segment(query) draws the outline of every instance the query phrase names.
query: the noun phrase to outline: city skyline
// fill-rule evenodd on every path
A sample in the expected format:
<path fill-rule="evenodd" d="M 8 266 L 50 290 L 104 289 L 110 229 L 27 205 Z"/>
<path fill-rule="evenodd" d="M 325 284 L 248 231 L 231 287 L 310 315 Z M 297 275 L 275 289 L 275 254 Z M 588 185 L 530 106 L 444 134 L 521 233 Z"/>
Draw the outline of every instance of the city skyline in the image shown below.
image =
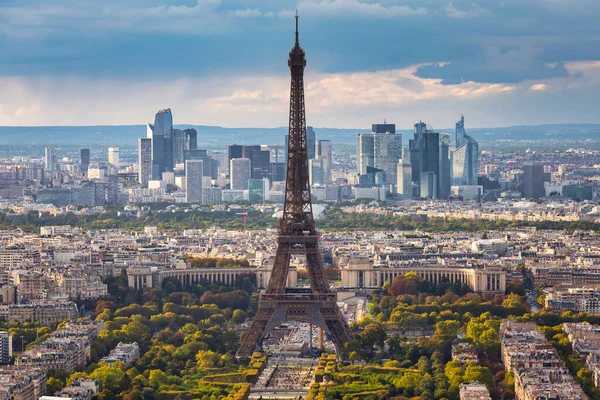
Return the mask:
<path fill-rule="evenodd" d="M 598 4 L 590 0 L 569 4 L 564 1 L 507 1 L 501 2 L 380 0 L 376 1 L 343 0 L 305 1 L 284 5 L 266 1 L 175 1 L 159 0 L 123 5 L 114 1 L 84 6 L 71 0 L 61 0 L 52 6 L 40 5 L 37 0 L 7 1 L 0 9 L 0 40 L 4 45 L 4 66 L 0 80 L 8 90 L 0 95 L 0 125 L 81 125 L 145 123 L 147 113 L 167 107 L 176 109 L 178 122 L 241 127 L 269 127 L 286 125 L 288 89 L 285 64 L 280 61 L 291 35 L 284 28 L 296 5 L 306 24 L 306 42 L 315 52 L 307 78 L 307 122 L 313 126 L 360 127 L 386 118 L 401 126 L 410 126 L 418 119 L 430 121 L 436 126 L 452 126 L 460 113 L 468 114 L 472 128 L 547 123 L 599 123 L 593 100 L 600 84 L 600 60 L 594 23 L 600 12 Z M 164 56 L 147 63 L 147 53 L 159 48 Z M 69 34 L 84 27 L 83 35 Z M 230 62 L 230 54 L 235 54 L 239 62 Z M 565 34 L 562 26 L 574 27 Z"/>

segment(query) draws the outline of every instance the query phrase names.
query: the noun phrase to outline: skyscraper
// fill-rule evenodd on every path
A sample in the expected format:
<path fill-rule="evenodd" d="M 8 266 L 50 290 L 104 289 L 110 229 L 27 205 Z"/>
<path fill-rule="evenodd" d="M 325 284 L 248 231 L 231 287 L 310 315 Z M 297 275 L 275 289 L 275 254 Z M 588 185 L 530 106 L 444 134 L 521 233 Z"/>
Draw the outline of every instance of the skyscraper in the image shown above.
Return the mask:
<path fill-rule="evenodd" d="M 310 159 L 309 162 L 309 179 L 310 185 L 316 185 L 324 183 L 324 170 L 323 166 L 324 162 L 324 159 Z"/>
<path fill-rule="evenodd" d="M 186 145 L 187 139 L 186 134 L 183 130 L 177 129 L 173 129 L 173 161 L 174 165 L 180 164 L 185 162 L 185 151 L 189 150 Z"/>
<path fill-rule="evenodd" d="M 479 151 L 477 141 L 467 134 L 464 125 L 464 116 L 461 116 L 461 120 L 456 123 L 456 128 L 455 132 L 456 138 L 456 148 L 451 152 L 452 172 L 452 184 L 456 186 L 473 185 L 477 185 L 478 172 L 479 168 Z"/>
<path fill-rule="evenodd" d="M 117 167 L 121 166 L 120 165 L 120 151 L 119 147 L 109 147 L 108 150 L 108 163 Z"/>
<path fill-rule="evenodd" d="M 439 189 L 438 197 L 442 199 L 446 199 L 450 196 L 451 182 L 451 167 L 450 154 L 449 152 L 451 140 L 449 134 L 441 133 L 440 136 L 440 152 Z"/>
<path fill-rule="evenodd" d="M 360 134 L 357 139 L 357 154 L 358 172 L 366 175 L 368 167 L 376 168 L 382 170 L 386 175 L 386 181 L 392 184 L 396 184 L 397 166 L 398 162 L 402 156 L 402 136 L 396 133 L 395 124 L 372 124 L 372 134 Z"/>
<path fill-rule="evenodd" d="M 250 159 L 246 158 L 235 158 L 230 160 L 230 188 L 233 190 L 248 190 L 248 180 L 251 179 L 251 163 Z"/>
<path fill-rule="evenodd" d="M 235 158 L 243 158 L 244 146 L 240 145 L 233 144 L 228 147 L 228 151 L 229 161 L 230 161 Z"/>
<path fill-rule="evenodd" d="M 186 150 L 192 150 L 197 149 L 197 132 L 194 128 L 190 128 L 184 130 L 186 137 Z"/>
<path fill-rule="evenodd" d="M 434 131 L 433 128 L 422 122 L 420 122 L 414 125 L 414 138 L 409 141 L 410 162 L 412 169 L 412 181 L 417 183 L 426 185 L 426 187 L 421 187 L 420 192 L 422 197 L 437 198 L 448 196 L 450 191 L 450 162 L 448 157 L 449 149 L 449 140 L 446 135 Z"/>
<path fill-rule="evenodd" d="M 148 182 L 152 177 L 152 139 L 148 138 L 139 138 L 138 141 L 138 181 L 141 185 L 146 186 Z"/>
<path fill-rule="evenodd" d="M 148 134 L 152 141 L 152 179 L 161 179 L 163 172 L 169 172 L 173 170 L 173 121 L 170 108 L 159 111 L 156 115 L 154 125 L 148 123 Z"/>
<path fill-rule="evenodd" d="M 544 167 L 541 163 L 529 162 L 523 165 L 524 176 L 523 183 L 523 197 L 530 199 L 538 199 L 544 197 L 545 193 L 544 182 Z"/>
<path fill-rule="evenodd" d="M 397 191 L 399 195 L 403 198 L 408 199 L 412 198 L 412 166 L 409 159 L 404 158 L 398 161 L 397 168 Z"/>
<path fill-rule="evenodd" d="M 80 173 L 87 175 L 87 173 L 90 163 L 90 149 L 85 148 L 81 148 L 83 149 L 80 149 Z"/>
<path fill-rule="evenodd" d="M 386 181 L 391 184 L 396 183 L 397 168 L 397 164 L 402 156 L 402 135 L 389 132 L 391 133 L 380 133 L 374 132 L 374 167 L 380 169 L 386 173 Z M 394 127 L 393 131 L 395 132 L 395 125 L 391 125 Z"/>
<path fill-rule="evenodd" d="M 374 167 L 374 136 L 371 134 L 359 134 L 357 137 L 357 170 L 359 174 L 366 174 L 368 166 Z"/>
<path fill-rule="evenodd" d="M 315 159 L 316 157 L 316 135 L 312 126 L 308 126 L 306 127 L 307 137 L 307 149 L 309 161 L 311 159 Z"/>
<path fill-rule="evenodd" d="M 316 158 L 322 160 L 323 181 L 326 183 L 332 181 L 332 144 L 330 140 L 319 140 L 318 142 Z"/>
<path fill-rule="evenodd" d="M 49 147 L 45 147 L 45 153 L 44 157 L 45 169 L 49 171 L 55 171 L 56 169 L 56 152 L 55 148 L 48 146 Z"/>
<path fill-rule="evenodd" d="M 186 202 L 195 202 L 202 203 L 203 195 L 203 160 L 186 160 L 185 164 L 186 182 Z"/>

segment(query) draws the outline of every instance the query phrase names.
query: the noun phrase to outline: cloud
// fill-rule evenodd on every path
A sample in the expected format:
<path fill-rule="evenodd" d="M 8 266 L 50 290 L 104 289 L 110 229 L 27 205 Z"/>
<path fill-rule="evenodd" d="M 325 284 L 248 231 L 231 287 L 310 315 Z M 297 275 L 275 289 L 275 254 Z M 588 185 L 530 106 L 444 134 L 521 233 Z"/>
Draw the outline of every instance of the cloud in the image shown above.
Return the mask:
<path fill-rule="evenodd" d="M 358 0 L 303 0 L 298 3 L 297 8 L 303 16 L 323 18 L 334 17 L 345 17 L 350 16 L 366 18 L 378 17 L 383 18 L 404 17 L 408 16 L 427 15 L 427 9 L 422 7 L 412 8 L 407 5 L 394 5 L 386 6 L 378 2 L 372 3 L 363 2 Z M 287 10 L 279 13 L 279 17 L 288 18 L 294 15 L 296 11 Z"/>
<path fill-rule="evenodd" d="M 452 18 L 460 18 L 458 19 L 467 18 L 472 18 L 491 15 L 489 11 L 480 6 L 473 2 L 470 9 L 459 9 L 450 1 L 443 9 L 446 15 Z"/>
<path fill-rule="evenodd" d="M 467 81 L 494 83 L 515 83 L 533 79 L 547 79 L 567 76 L 568 72 L 562 63 L 558 62 L 552 63 L 545 62 L 543 58 L 543 49 L 525 45 L 519 47 L 505 48 L 498 46 L 488 46 L 475 58 L 470 58 L 449 62 L 443 65 L 426 65 L 420 68 L 416 73 L 420 77 L 441 79 L 443 84 L 455 84 Z"/>
<path fill-rule="evenodd" d="M 549 87 L 545 84 L 534 84 L 531 86 L 531 90 L 536 91 L 544 91 Z"/>

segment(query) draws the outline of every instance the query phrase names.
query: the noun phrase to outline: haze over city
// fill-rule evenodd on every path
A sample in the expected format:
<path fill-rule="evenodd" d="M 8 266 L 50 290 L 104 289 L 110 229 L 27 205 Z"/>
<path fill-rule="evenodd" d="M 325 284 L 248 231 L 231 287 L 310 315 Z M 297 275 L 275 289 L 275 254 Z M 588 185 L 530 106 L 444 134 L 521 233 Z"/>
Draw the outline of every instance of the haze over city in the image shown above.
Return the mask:
<path fill-rule="evenodd" d="M 292 35 L 287 23 L 297 7 L 302 16 L 303 40 L 311 55 L 306 71 L 307 121 L 316 127 L 363 128 L 386 118 L 407 129 L 420 119 L 440 127 L 452 127 L 459 113 L 469 113 L 471 127 L 486 127 L 556 123 L 599 123 L 596 102 L 600 84 L 600 49 L 598 45 L 597 22 L 600 17 L 600 3 L 593 0 L 416 1 L 412 0 L 305 0 L 298 2 L 259 0 L 168 0 L 83 2 L 74 0 L 58 0 L 50 3 L 37 0 L 5 0 L 0 6 L 0 88 L 0 126 L 143 124 L 154 110 L 172 107 L 177 123 L 243 127 L 273 127 L 286 125 L 289 88 L 287 68 L 284 61 Z"/>

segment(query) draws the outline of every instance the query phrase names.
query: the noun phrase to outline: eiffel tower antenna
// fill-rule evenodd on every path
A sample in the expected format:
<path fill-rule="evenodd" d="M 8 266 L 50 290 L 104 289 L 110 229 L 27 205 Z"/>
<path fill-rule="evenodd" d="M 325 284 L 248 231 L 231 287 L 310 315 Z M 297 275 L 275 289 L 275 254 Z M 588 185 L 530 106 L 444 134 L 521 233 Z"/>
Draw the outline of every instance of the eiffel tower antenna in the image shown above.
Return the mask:
<path fill-rule="evenodd" d="M 259 299 L 259 309 L 250 327 L 243 337 L 237 356 L 250 356 L 253 352 L 261 349 L 264 338 L 271 330 L 287 321 L 294 321 L 308 323 L 320 328 L 330 337 L 338 352 L 344 344 L 350 340 L 350 331 L 336 302 L 336 295 L 330 289 L 323 265 L 319 244 L 319 235 L 316 229 L 313 214 L 309 178 L 304 91 L 304 70 L 306 66 L 305 52 L 300 46 L 298 36 L 298 17 L 296 13 L 296 42 L 289 54 L 288 63 L 291 74 L 289 125 L 286 183 L 283 214 L 280 220 L 277 235 L 277 249 L 272 272 L 266 289 Z M 310 289 L 286 288 L 290 259 L 292 255 L 305 255 L 309 279 Z"/>

